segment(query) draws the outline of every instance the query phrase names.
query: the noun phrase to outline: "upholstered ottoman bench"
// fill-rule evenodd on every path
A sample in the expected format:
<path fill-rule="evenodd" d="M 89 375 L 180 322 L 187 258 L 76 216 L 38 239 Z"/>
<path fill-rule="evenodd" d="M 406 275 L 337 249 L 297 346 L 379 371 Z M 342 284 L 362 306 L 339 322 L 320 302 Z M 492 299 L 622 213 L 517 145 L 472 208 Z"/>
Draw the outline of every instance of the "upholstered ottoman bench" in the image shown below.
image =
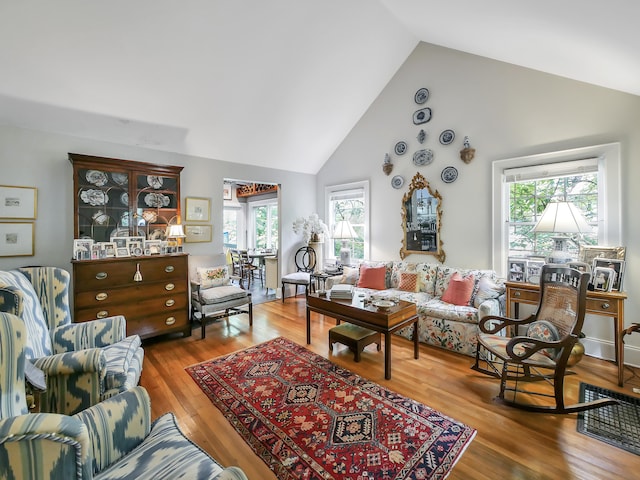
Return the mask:
<path fill-rule="evenodd" d="M 344 323 L 334 327 L 329 330 L 329 344 L 331 349 L 333 349 L 333 343 L 339 343 L 345 345 L 354 353 L 354 361 L 359 362 L 361 357 L 361 353 L 365 347 L 376 342 L 378 352 L 381 350 L 381 333 L 349 323 Z"/>

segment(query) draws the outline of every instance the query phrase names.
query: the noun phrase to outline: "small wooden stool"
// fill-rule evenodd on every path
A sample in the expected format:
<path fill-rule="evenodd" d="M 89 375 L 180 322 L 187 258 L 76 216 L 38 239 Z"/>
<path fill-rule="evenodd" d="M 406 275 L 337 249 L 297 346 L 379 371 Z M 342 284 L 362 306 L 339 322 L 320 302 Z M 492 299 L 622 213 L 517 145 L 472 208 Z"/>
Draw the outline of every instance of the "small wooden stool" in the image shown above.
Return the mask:
<path fill-rule="evenodd" d="M 350 350 L 354 352 L 354 361 L 359 362 L 361 357 L 361 353 L 366 346 L 376 342 L 378 352 L 381 350 L 381 333 L 349 323 L 344 323 L 333 327 L 329 331 L 329 340 L 330 348 L 333 349 L 333 343 L 339 343 L 348 346 Z"/>

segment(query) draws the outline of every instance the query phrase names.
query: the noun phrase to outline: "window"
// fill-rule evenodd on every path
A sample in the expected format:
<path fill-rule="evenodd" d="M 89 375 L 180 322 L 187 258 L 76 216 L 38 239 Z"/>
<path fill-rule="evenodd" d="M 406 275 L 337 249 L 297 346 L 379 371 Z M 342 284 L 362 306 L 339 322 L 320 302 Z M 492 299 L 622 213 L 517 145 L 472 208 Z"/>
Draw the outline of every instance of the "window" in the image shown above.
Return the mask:
<path fill-rule="evenodd" d="M 354 183 L 325 187 L 325 216 L 330 232 L 332 232 L 337 222 L 347 219 L 351 224 L 358 237 L 351 242 L 351 260 L 366 260 L 369 256 L 369 181 L 363 181 Z M 339 258 L 342 243 L 331 238 L 325 243 L 327 258 Z"/>
<path fill-rule="evenodd" d="M 233 207 L 224 207 L 223 214 L 223 218 L 224 228 L 223 232 L 224 238 L 224 247 L 234 249 L 239 247 L 238 242 L 239 214 L 243 211 L 239 208 Z"/>
<path fill-rule="evenodd" d="M 578 236 L 568 236 L 573 240 L 568 243 L 569 252 L 577 259 L 579 243 L 597 245 L 598 213 L 598 158 L 591 158 L 582 160 L 546 165 L 541 170 L 540 166 L 509 169 L 504 171 L 508 206 L 508 256 L 545 256 L 553 250 L 553 238 L 560 235 L 551 233 L 537 233 L 533 230 L 548 203 L 554 201 L 563 201 L 572 202 L 582 213 L 594 231 Z"/>
<path fill-rule="evenodd" d="M 278 203 L 276 198 L 268 201 L 251 202 L 250 205 L 253 229 L 252 235 L 253 239 L 253 247 L 259 249 L 274 248 L 278 248 Z"/>
<path fill-rule="evenodd" d="M 508 256 L 547 254 L 552 250 L 552 234 L 535 234 L 532 230 L 548 202 L 552 200 L 565 200 L 573 202 L 582 210 L 587 220 L 593 227 L 593 231 L 579 240 L 587 244 L 619 245 L 621 237 L 620 145 L 616 143 L 543 154 L 493 161 L 493 268 L 501 275 L 506 275 L 506 262 Z M 574 243 L 573 248 L 577 253 L 578 247 Z"/>

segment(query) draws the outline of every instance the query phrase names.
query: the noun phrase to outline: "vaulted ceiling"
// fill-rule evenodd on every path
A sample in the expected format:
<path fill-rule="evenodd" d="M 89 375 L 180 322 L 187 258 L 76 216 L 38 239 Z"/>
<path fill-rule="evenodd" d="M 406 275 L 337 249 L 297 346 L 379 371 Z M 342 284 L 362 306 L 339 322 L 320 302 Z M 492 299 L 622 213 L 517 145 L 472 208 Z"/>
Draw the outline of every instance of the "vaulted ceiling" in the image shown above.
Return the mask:
<path fill-rule="evenodd" d="M 634 94 L 640 96 L 640 31 L 635 23 L 640 16 L 640 3 L 635 0 L 610 0 L 604 4 L 579 0 L 520 2 L 509 0 L 152 0 L 93 2 L 83 0 L 0 0 L 0 124 L 10 125 L 228 161 L 315 174 L 373 102 L 420 41 L 435 44 Z"/>

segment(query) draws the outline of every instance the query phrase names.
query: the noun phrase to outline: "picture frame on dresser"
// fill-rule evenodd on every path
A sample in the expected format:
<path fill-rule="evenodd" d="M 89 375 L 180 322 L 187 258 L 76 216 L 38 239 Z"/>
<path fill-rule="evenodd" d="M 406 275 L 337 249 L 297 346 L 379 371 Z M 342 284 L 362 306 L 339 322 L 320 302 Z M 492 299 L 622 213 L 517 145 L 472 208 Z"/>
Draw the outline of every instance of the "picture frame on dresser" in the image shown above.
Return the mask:
<path fill-rule="evenodd" d="M 626 247 L 622 246 L 617 246 L 611 247 L 592 245 L 580 245 L 579 254 L 579 261 L 592 265 L 595 258 L 600 258 L 624 260 L 626 255 Z"/>
<path fill-rule="evenodd" d="M 609 268 L 615 271 L 616 275 L 614 280 L 611 286 L 611 291 L 621 291 L 625 268 L 625 260 L 611 259 L 605 259 L 598 257 L 593 260 L 592 268 L 595 273 L 595 268 Z"/>
<path fill-rule="evenodd" d="M 526 282 L 527 264 L 527 260 L 522 258 L 516 257 L 508 257 L 508 280 L 514 282 Z"/>

